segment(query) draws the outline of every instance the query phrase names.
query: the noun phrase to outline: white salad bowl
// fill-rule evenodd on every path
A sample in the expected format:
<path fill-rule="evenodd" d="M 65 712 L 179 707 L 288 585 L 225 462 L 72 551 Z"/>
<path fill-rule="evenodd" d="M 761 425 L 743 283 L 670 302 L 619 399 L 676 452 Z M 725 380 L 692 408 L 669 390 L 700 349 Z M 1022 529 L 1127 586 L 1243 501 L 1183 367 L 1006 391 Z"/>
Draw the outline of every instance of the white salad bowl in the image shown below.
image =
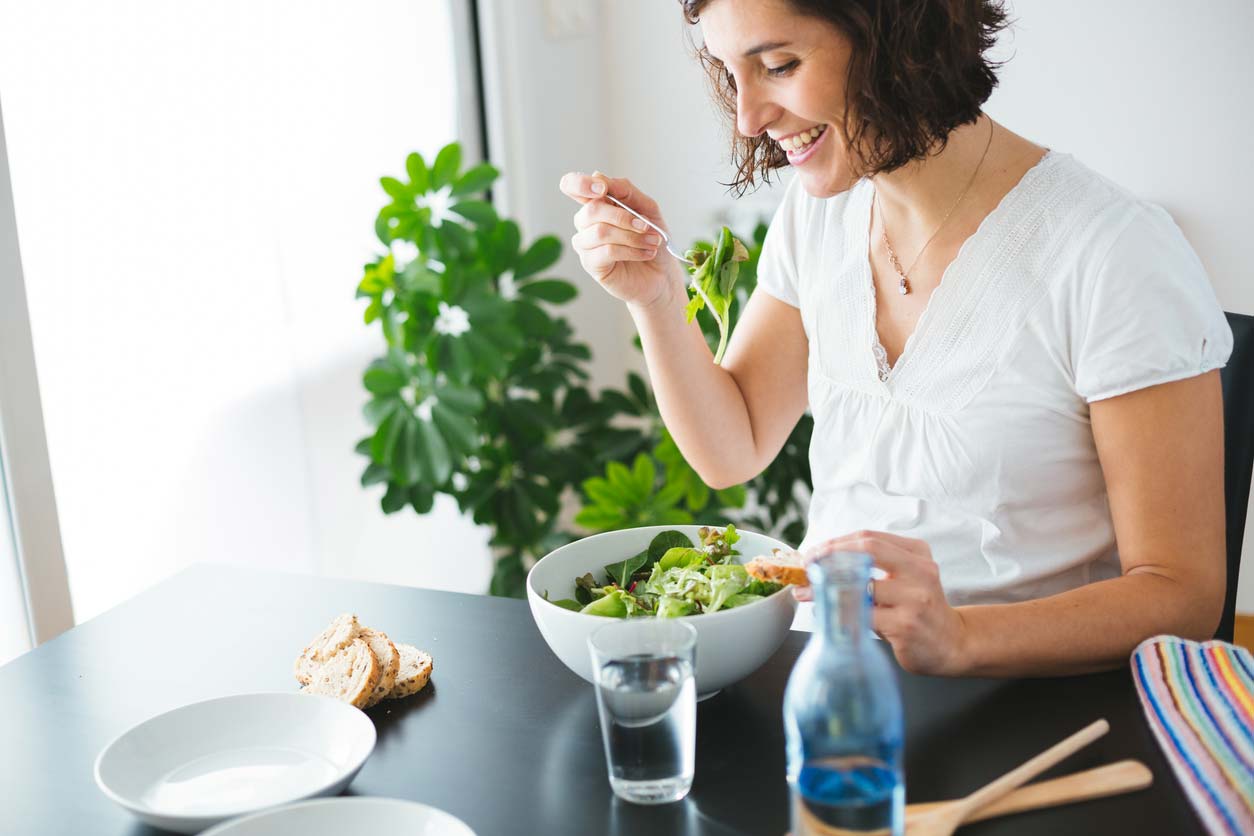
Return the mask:
<path fill-rule="evenodd" d="M 536 563 L 527 576 L 527 595 L 533 617 L 548 646 L 569 669 L 590 683 L 593 679 L 587 636 L 608 620 L 604 617 L 584 614 L 555 605 L 550 601 L 574 597 L 575 579 L 590 571 L 599 580 L 605 576 L 604 566 L 627 559 L 645 549 L 660 531 L 679 530 L 697 545 L 699 524 L 632 528 L 593 535 L 558 548 Z M 705 697 L 749 675 L 773 655 L 787 636 L 796 611 L 796 600 L 786 588 L 760 601 L 723 611 L 684 617 L 697 630 L 696 679 L 698 696 Z M 737 559 L 744 562 L 777 549 L 790 549 L 785 543 L 759 533 L 737 529 L 741 539 L 732 547 L 740 553 Z"/>

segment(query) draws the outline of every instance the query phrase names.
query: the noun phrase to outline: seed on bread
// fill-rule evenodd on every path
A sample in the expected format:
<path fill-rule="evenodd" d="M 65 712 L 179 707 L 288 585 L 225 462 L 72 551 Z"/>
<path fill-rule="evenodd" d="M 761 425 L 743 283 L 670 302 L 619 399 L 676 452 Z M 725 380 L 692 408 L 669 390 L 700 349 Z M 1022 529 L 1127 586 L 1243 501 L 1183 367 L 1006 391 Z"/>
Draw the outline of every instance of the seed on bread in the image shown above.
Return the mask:
<path fill-rule="evenodd" d="M 400 655 L 400 669 L 393 688 L 387 695 L 387 699 L 397 699 L 409 696 L 421 690 L 427 683 L 433 670 L 433 660 L 430 655 L 411 645 L 399 643 L 396 646 Z"/>
<path fill-rule="evenodd" d="M 378 683 L 364 707 L 368 708 L 378 703 L 390 693 L 394 686 L 400 669 L 401 659 L 398 649 L 385 633 L 363 626 L 359 637 L 367 643 L 380 665 L 381 675 Z"/>
<path fill-rule="evenodd" d="M 355 638 L 346 646 L 318 665 L 312 676 L 311 681 L 302 688 L 302 692 L 333 697 L 362 709 L 379 683 L 382 673 L 381 666 L 366 640 Z"/>
<path fill-rule="evenodd" d="M 336 617 L 326 629 L 308 645 L 304 649 L 294 664 L 295 678 L 303 684 L 310 684 L 319 666 L 328 660 L 358 637 L 361 631 L 361 626 L 355 614 L 345 613 Z"/>

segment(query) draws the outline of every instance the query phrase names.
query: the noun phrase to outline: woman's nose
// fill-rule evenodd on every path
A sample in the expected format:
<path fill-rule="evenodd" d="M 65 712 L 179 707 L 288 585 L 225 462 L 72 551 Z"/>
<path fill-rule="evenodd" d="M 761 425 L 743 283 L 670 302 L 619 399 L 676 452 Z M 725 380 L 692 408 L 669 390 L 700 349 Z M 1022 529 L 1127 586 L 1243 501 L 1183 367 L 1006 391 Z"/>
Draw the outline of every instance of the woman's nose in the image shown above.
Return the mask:
<path fill-rule="evenodd" d="M 737 129 L 740 134 L 747 137 L 754 137 L 764 132 L 773 117 L 773 112 L 778 109 L 760 94 L 755 85 L 742 85 L 737 91 Z"/>

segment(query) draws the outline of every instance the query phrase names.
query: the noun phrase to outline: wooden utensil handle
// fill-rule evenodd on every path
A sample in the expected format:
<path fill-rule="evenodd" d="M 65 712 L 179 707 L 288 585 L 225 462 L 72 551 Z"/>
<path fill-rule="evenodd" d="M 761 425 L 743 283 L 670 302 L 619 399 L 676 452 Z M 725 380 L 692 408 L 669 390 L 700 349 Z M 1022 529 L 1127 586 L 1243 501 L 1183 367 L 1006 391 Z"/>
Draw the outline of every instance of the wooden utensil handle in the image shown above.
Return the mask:
<path fill-rule="evenodd" d="M 1043 752 L 968 796 L 959 803 L 972 813 L 1023 784 L 1108 732 L 1110 724 L 1104 719 L 1100 719 Z"/>
<path fill-rule="evenodd" d="M 1139 761 L 1127 760 L 1082 771 L 1058 778 L 1023 786 L 971 814 L 964 821 L 972 822 L 1016 813 L 1105 797 L 1147 788 L 1152 784 L 1153 776 L 1149 769 Z M 950 801 L 909 804 L 906 810 L 907 817 L 918 816 Z"/>

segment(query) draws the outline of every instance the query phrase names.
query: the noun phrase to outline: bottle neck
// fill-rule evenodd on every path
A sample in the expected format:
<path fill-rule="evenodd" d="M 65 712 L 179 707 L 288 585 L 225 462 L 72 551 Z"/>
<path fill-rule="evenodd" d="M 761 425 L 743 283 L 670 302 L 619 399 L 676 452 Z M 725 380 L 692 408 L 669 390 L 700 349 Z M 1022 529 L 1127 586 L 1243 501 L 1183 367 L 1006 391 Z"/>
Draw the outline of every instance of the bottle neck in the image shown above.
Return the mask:
<path fill-rule="evenodd" d="M 810 574 L 814 593 L 816 624 L 826 641 L 839 644 L 860 642 L 870 634 L 872 605 L 869 593 L 870 558 L 866 556 L 847 553 L 821 559 L 811 567 Z"/>

